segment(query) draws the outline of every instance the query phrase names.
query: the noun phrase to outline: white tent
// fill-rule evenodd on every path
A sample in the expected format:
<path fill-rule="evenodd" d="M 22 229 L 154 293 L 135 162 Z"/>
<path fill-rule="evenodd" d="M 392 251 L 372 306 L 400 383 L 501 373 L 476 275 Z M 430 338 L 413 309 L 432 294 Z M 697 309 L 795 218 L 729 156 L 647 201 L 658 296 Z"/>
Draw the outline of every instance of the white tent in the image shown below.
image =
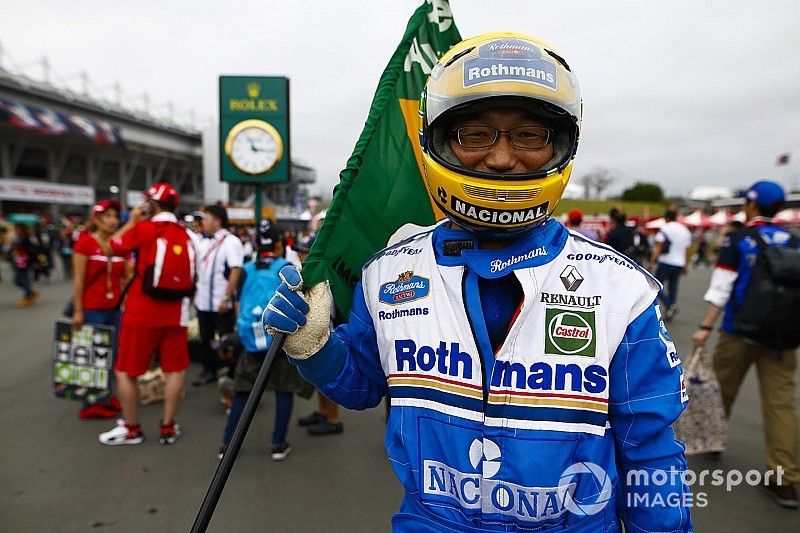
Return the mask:
<path fill-rule="evenodd" d="M 800 222 L 800 211 L 793 209 L 784 209 L 776 214 L 775 219 L 781 222 L 786 223 L 795 223 Z"/>
<path fill-rule="evenodd" d="M 722 209 L 713 215 L 708 218 L 709 222 L 716 226 L 720 226 L 726 224 L 730 220 L 731 216 L 729 212 L 723 209 Z"/>
<path fill-rule="evenodd" d="M 681 219 L 681 222 L 685 225 L 690 226 L 694 228 L 706 228 L 711 226 L 709 219 L 702 210 L 699 209 L 686 216 Z"/>
<path fill-rule="evenodd" d="M 734 196 L 734 192 L 729 187 L 715 186 L 698 186 L 691 191 L 689 197 L 691 200 L 706 201 L 723 198 L 731 198 Z"/>

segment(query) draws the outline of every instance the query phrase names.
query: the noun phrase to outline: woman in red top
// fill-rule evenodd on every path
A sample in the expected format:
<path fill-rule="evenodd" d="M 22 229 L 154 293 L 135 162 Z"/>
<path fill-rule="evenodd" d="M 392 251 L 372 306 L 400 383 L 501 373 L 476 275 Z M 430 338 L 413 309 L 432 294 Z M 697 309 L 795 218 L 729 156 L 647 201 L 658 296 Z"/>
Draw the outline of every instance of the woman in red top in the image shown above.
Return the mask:
<path fill-rule="evenodd" d="M 73 309 L 72 322 L 75 329 L 80 330 L 85 323 L 98 324 L 119 327 L 120 315 L 119 306 L 123 287 L 131 275 L 132 267 L 128 258 L 106 254 L 109 238 L 119 226 L 120 203 L 115 200 L 105 200 L 93 205 L 91 217 L 91 231 L 82 232 L 74 245 L 72 258 L 74 278 Z M 98 399 L 95 403 L 85 403 L 80 412 L 80 418 L 113 418 L 119 413 L 119 402 L 112 396 Z"/>

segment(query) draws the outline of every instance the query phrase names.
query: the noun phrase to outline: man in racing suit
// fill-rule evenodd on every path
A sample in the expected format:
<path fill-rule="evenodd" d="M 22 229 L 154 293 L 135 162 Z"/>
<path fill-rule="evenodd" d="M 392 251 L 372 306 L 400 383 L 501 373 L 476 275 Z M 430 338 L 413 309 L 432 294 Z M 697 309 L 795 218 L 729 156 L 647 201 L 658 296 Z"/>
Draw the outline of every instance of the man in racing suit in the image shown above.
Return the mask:
<path fill-rule="evenodd" d="M 303 293 L 301 275 L 289 266 L 281 271 L 284 281 L 262 317 L 268 331 L 290 333 L 284 347 L 304 376 L 335 402 L 354 409 L 374 407 L 388 394 L 392 402 L 385 441 L 389 459 L 406 493 L 399 512 L 392 519 L 394 531 L 502 531 L 617 532 L 624 521 L 627 532 L 684 532 L 692 529 L 687 507 L 692 496 L 681 477 L 686 466 L 682 445 L 675 441 L 671 425 L 685 407 L 680 360 L 660 318 L 657 304 L 658 282 L 614 249 L 569 231 L 550 216 L 568 181 L 580 131 L 581 104 L 577 80 L 562 57 L 536 38 L 514 33 L 497 33 L 475 37 L 453 47 L 435 67 L 421 99 L 421 141 L 426 185 L 434 202 L 450 219 L 377 254 L 364 265 L 348 322 L 329 334 L 331 291 L 322 283 Z"/>

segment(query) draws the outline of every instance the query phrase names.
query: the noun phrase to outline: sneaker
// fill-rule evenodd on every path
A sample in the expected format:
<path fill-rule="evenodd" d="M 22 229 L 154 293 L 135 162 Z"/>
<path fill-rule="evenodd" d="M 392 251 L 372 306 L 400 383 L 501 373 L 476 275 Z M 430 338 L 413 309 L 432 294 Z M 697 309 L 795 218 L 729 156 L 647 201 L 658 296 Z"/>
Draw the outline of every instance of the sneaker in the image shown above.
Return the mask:
<path fill-rule="evenodd" d="M 210 372 L 204 371 L 192 382 L 192 386 L 202 386 L 216 381 L 216 375 Z"/>
<path fill-rule="evenodd" d="M 218 460 L 221 460 L 226 450 L 226 446 L 224 445 L 222 446 L 220 446 L 218 450 L 217 455 Z"/>
<path fill-rule="evenodd" d="M 316 436 L 321 436 L 333 434 L 339 434 L 343 432 L 343 424 L 340 422 L 330 422 L 326 420 L 315 425 L 309 427 L 307 431 L 308 431 L 309 435 Z"/>
<path fill-rule="evenodd" d="M 36 291 L 32 291 L 30 296 L 29 298 L 31 302 L 32 303 L 38 300 L 39 296 L 39 293 Z"/>
<path fill-rule="evenodd" d="M 111 446 L 122 445 L 136 445 L 144 442 L 144 435 L 139 424 L 127 424 L 123 419 L 118 419 L 117 424 L 114 428 L 106 432 L 100 434 L 98 438 L 100 443 Z"/>
<path fill-rule="evenodd" d="M 799 507 L 798 498 L 798 494 L 796 486 L 792 485 L 778 485 L 770 482 L 769 484 L 764 486 L 764 487 L 769 494 L 780 506 L 787 508 L 796 509 Z"/>
<path fill-rule="evenodd" d="M 160 436 L 159 440 L 161 444 L 166 445 L 170 445 L 175 443 L 181 435 L 181 431 L 180 426 L 174 421 L 170 424 L 164 424 L 160 422 L 159 427 Z"/>
<path fill-rule="evenodd" d="M 282 443 L 283 444 L 272 445 L 271 452 L 271 459 L 274 461 L 282 461 L 286 459 L 292 450 L 292 448 L 290 444 L 286 442 Z"/>
<path fill-rule="evenodd" d="M 673 305 L 666 311 L 665 316 L 665 321 L 670 321 L 679 313 L 679 309 L 677 305 Z"/>
<path fill-rule="evenodd" d="M 33 300 L 29 298 L 22 298 L 15 303 L 15 307 L 19 309 L 20 308 L 25 308 L 30 306 L 33 304 Z"/>
<path fill-rule="evenodd" d="M 328 417 L 316 411 L 311 414 L 303 417 L 298 420 L 298 424 L 301 426 L 312 426 L 326 421 Z"/>
<path fill-rule="evenodd" d="M 82 408 L 79 412 L 79 418 L 83 420 L 94 419 L 109 419 L 114 418 L 118 415 L 118 411 L 114 410 L 111 406 L 100 403 L 94 403 Z"/>

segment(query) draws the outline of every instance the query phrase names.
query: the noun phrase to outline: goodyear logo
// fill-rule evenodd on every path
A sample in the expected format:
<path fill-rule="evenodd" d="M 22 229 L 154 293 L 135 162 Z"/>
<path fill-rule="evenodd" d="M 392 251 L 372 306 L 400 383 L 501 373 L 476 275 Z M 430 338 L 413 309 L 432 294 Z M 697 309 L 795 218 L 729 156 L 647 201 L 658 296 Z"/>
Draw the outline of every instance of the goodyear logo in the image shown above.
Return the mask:
<path fill-rule="evenodd" d="M 595 357 L 596 351 L 595 316 L 594 311 L 583 311 L 554 308 L 547 308 L 545 314 L 545 353 L 551 355 L 565 355 Z"/>
<path fill-rule="evenodd" d="M 388 282 L 381 285 L 379 295 L 379 300 L 383 303 L 390 305 L 397 305 L 406 303 L 420 299 L 428 296 L 430 291 L 430 282 L 428 278 L 415 275 L 410 271 L 399 274 L 397 281 Z"/>
<path fill-rule="evenodd" d="M 485 44 L 479 48 L 478 57 L 465 61 L 463 69 L 463 84 L 464 88 L 483 83 L 501 81 L 516 81 L 536 84 L 553 90 L 557 89 L 556 65 L 552 59 L 545 57 L 540 48 L 529 42 L 516 39 L 502 39 Z"/>

